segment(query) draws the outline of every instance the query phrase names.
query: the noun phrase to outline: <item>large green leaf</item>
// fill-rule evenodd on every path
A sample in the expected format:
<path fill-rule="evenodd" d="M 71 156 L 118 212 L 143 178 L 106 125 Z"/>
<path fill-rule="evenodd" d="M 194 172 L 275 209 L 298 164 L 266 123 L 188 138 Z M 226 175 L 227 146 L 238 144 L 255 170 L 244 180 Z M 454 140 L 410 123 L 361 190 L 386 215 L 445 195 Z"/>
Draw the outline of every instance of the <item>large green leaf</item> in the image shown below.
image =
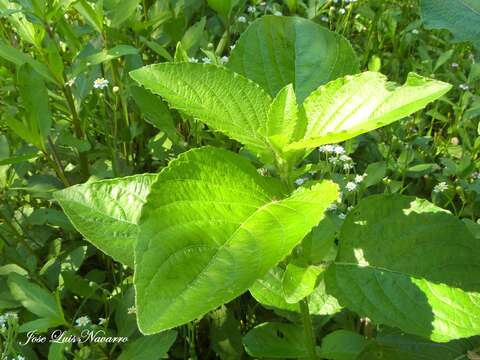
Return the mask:
<path fill-rule="evenodd" d="M 157 360 L 165 358 L 170 348 L 176 340 L 177 335 L 177 331 L 169 331 L 149 336 L 142 336 L 126 344 L 126 345 L 117 360 L 128 360 L 132 359 L 139 360 Z"/>
<path fill-rule="evenodd" d="M 338 79 L 318 88 L 303 102 L 308 122 L 303 139 L 289 145 L 292 149 L 310 148 L 329 143 L 337 143 L 397 121 L 423 108 L 430 102 L 442 96 L 450 89 L 451 85 L 438 81 L 429 79 L 410 73 L 405 84 L 400 87 L 388 81 L 386 77 L 376 72 L 366 72 L 359 74 Z"/>
<path fill-rule="evenodd" d="M 172 107 L 179 109 L 199 119 L 214 129 L 222 132 L 245 145 L 255 153 L 262 154 L 268 153 L 268 145 L 265 138 L 265 126 L 271 99 L 257 84 L 227 69 L 213 65 L 188 63 L 164 63 L 144 67 L 130 72 L 131 77 L 146 88 L 166 99 Z"/>
<path fill-rule="evenodd" d="M 315 89 L 319 86 L 344 75 L 358 73 L 358 60 L 349 42 L 341 36 L 311 21 L 297 17 L 264 16 L 251 24 L 247 30 L 242 34 L 233 51 L 227 66 L 234 71 L 251 79 L 266 89 L 274 97 L 280 89 L 289 84 L 294 84 L 295 92 L 300 103 Z"/>
<path fill-rule="evenodd" d="M 134 244 L 138 233 L 137 222 L 144 202 L 150 190 L 150 186 L 156 180 L 157 174 L 145 174 L 109 180 L 101 180 L 73 186 L 54 193 L 55 199 L 59 202 L 67 216 L 78 231 L 90 242 L 108 255 L 128 266 L 133 267 Z"/>
<path fill-rule="evenodd" d="M 368 344 L 370 342 L 366 338 L 359 334 L 348 330 L 337 330 L 323 337 L 320 352 L 322 358 L 334 360 L 356 360 L 358 356 Z"/>
<path fill-rule="evenodd" d="M 432 29 L 447 29 L 451 31 L 457 41 L 471 41 L 478 51 L 480 51 L 480 20 L 480 1 L 476 0 L 421 0 L 421 10 L 423 19 L 426 27 Z"/>
<path fill-rule="evenodd" d="M 338 192 L 337 186 L 330 182 L 319 183 L 308 189 L 302 187 L 285 199 L 283 187 L 277 180 L 259 175 L 255 168 L 244 158 L 228 151 L 206 147 L 189 151 L 181 155 L 160 173 L 157 181 L 153 184 L 139 222 L 140 232 L 135 253 L 135 275 L 136 301 L 139 326 L 143 333 L 149 334 L 180 325 L 201 316 L 220 305 L 237 297 L 278 262 L 284 258 L 323 217 L 326 207 L 337 198 Z"/>
<path fill-rule="evenodd" d="M 337 298 L 341 304 L 374 321 L 399 328 L 406 332 L 441 342 L 480 334 L 480 267 L 478 261 L 480 254 L 480 247 L 464 223 L 445 211 L 425 201 L 405 196 L 382 196 L 365 198 L 348 216 L 341 230 L 339 252 L 335 265 L 330 266 L 325 275 L 328 292 Z"/>

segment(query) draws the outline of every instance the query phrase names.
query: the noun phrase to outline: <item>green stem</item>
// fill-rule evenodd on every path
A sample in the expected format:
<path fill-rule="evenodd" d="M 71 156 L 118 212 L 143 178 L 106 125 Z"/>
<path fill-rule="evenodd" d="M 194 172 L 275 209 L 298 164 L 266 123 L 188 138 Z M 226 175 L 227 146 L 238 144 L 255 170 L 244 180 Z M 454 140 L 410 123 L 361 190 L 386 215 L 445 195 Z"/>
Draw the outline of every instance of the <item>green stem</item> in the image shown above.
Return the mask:
<path fill-rule="evenodd" d="M 308 359 L 312 360 L 316 360 L 317 358 L 315 347 L 315 339 L 313 331 L 312 323 L 309 311 L 308 304 L 308 300 L 304 299 L 299 302 L 302 318 L 302 322 L 304 330 L 305 342 L 306 347 L 308 355 Z"/>
<path fill-rule="evenodd" d="M 72 120 L 75 134 L 78 139 L 83 140 L 85 139 L 85 135 L 81 126 L 80 118 L 79 117 L 75 105 L 71 90 L 69 87 L 64 85 L 62 89 L 63 92 L 67 101 L 68 106 L 72 116 Z M 89 176 L 88 161 L 85 153 L 79 152 L 79 160 L 81 173 L 84 179 L 87 180 Z"/>

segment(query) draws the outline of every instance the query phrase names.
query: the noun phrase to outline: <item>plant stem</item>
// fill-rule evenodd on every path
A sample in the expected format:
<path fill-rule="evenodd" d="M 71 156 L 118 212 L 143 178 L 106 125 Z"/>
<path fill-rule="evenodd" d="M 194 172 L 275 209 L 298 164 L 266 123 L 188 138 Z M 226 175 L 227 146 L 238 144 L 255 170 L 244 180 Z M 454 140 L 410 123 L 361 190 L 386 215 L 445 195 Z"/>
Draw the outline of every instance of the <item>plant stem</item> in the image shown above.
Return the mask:
<path fill-rule="evenodd" d="M 81 126 L 80 119 L 77 112 L 72 94 L 70 88 L 67 86 L 63 86 L 62 89 L 72 116 L 72 120 L 75 134 L 78 139 L 83 140 L 85 139 L 85 135 Z M 89 177 L 88 161 L 85 154 L 79 151 L 79 156 L 80 170 L 82 175 L 85 180 Z"/>
<path fill-rule="evenodd" d="M 313 360 L 317 359 L 315 347 L 315 339 L 313 331 L 311 319 L 308 306 L 308 302 L 305 298 L 299 302 L 301 311 L 303 328 L 304 328 L 305 343 L 308 355 L 308 359 Z"/>
<path fill-rule="evenodd" d="M 50 136 L 47 136 L 47 140 L 49 145 L 51 149 L 53 160 L 52 166 L 63 183 L 67 188 L 71 185 L 65 174 L 64 169 L 62 165 Z M 52 161 L 49 156 L 50 155 L 46 152 L 44 153 L 50 163 Z"/>

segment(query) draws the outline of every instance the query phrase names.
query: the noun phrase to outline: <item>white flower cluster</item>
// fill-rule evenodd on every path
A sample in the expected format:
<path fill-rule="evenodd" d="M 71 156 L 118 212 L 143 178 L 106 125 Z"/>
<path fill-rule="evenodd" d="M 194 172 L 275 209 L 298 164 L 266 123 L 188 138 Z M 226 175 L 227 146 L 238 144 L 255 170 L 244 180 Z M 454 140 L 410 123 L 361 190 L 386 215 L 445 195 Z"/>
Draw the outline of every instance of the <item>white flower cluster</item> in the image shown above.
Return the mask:
<path fill-rule="evenodd" d="M 17 321 L 18 319 L 18 314 L 15 312 L 13 312 L 9 311 L 11 312 L 7 312 L 3 315 L 0 315 L 0 333 L 6 331 L 8 323 L 8 320 Z"/>
<path fill-rule="evenodd" d="M 434 186 L 433 191 L 435 193 L 441 193 L 447 190 L 448 190 L 449 187 L 447 183 L 445 182 L 441 182 Z"/>
<path fill-rule="evenodd" d="M 478 172 L 475 172 L 471 174 L 471 178 L 474 180 L 480 180 L 480 171 L 476 171 Z"/>
<path fill-rule="evenodd" d="M 109 81 L 107 79 L 101 78 L 96 78 L 98 79 L 94 80 L 93 87 L 96 89 L 103 89 L 107 87 L 108 87 Z"/>
<path fill-rule="evenodd" d="M 89 325 L 91 322 L 90 318 L 87 316 L 83 316 L 78 318 L 75 320 L 75 325 L 78 327 L 83 327 Z"/>
<path fill-rule="evenodd" d="M 127 314 L 131 315 L 132 314 L 136 314 L 136 310 L 135 306 L 132 306 L 127 309 Z"/>

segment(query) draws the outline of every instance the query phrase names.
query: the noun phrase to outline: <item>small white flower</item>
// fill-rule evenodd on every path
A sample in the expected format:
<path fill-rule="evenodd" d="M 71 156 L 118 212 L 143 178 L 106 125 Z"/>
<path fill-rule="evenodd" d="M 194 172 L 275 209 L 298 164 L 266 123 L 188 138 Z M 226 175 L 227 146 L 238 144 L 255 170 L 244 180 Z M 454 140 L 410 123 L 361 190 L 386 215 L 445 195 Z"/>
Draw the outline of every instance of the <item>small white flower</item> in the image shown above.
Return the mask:
<path fill-rule="evenodd" d="M 451 68 L 456 69 L 460 68 L 459 67 L 459 64 L 455 62 L 454 61 L 451 65 Z"/>
<path fill-rule="evenodd" d="M 468 84 L 461 84 L 460 83 L 459 88 L 464 91 L 468 91 L 470 88 Z"/>
<path fill-rule="evenodd" d="M 206 64 L 210 64 L 211 63 L 211 59 L 207 57 L 203 57 L 202 60 L 202 62 Z"/>
<path fill-rule="evenodd" d="M 96 89 L 103 89 L 108 86 L 109 82 L 109 81 L 103 78 L 97 78 L 94 82 L 93 87 Z"/>
<path fill-rule="evenodd" d="M 345 153 L 345 151 L 344 147 L 343 147 L 339 145 L 335 145 L 333 149 L 333 152 L 338 155 L 346 154 Z"/>
<path fill-rule="evenodd" d="M 319 147 L 319 152 L 324 153 L 330 153 L 334 151 L 334 146 L 332 145 L 324 145 Z"/>
<path fill-rule="evenodd" d="M 127 309 L 127 313 L 130 315 L 132 314 L 136 314 L 136 310 L 135 306 L 132 306 Z"/>
<path fill-rule="evenodd" d="M 188 60 L 189 62 L 194 63 L 198 63 L 199 61 L 198 59 L 193 57 L 189 57 Z"/>
<path fill-rule="evenodd" d="M 239 16 L 237 19 L 238 22 L 241 23 L 246 23 L 247 21 L 246 17 L 244 16 Z"/>
<path fill-rule="evenodd" d="M 235 49 L 236 44 L 232 45 L 229 47 L 231 51 Z"/>
<path fill-rule="evenodd" d="M 222 63 L 222 65 L 224 64 L 229 61 L 227 60 L 229 59 L 228 56 L 222 56 L 219 61 L 221 65 Z"/>
<path fill-rule="evenodd" d="M 118 86 L 114 86 L 112 89 L 113 93 L 117 93 L 119 91 L 119 87 Z"/>
<path fill-rule="evenodd" d="M 297 186 L 301 186 L 305 181 L 305 179 L 301 178 L 299 178 L 295 180 L 295 183 Z"/>
<path fill-rule="evenodd" d="M 77 327 L 82 327 L 87 325 L 91 322 L 88 316 L 83 316 L 81 317 L 76 319 L 75 322 Z"/>
<path fill-rule="evenodd" d="M 329 20 L 330 19 L 326 16 L 322 16 L 321 19 L 322 22 L 328 22 Z"/>
<path fill-rule="evenodd" d="M 211 49 L 215 48 L 214 47 L 213 43 L 209 42 L 207 45 L 207 48 Z"/>
<path fill-rule="evenodd" d="M 11 319 L 15 321 L 19 320 L 18 319 L 18 314 L 15 312 L 10 311 L 6 313 L 5 314 L 4 316 L 6 320 Z"/>
<path fill-rule="evenodd" d="M 445 182 L 441 182 L 436 185 L 435 186 L 433 190 L 434 193 L 439 193 L 443 192 L 449 188 L 448 184 Z"/>
<path fill-rule="evenodd" d="M 355 208 L 353 206 L 349 206 L 348 205 L 347 212 L 349 212 Z"/>
<path fill-rule="evenodd" d="M 343 169 L 346 171 L 350 170 L 354 168 L 353 164 L 349 163 L 344 163 L 343 165 Z"/>
<path fill-rule="evenodd" d="M 358 184 L 362 182 L 366 176 L 366 174 L 362 174 L 364 175 L 356 175 L 354 179 L 354 182 Z"/>
<path fill-rule="evenodd" d="M 475 180 L 480 180 L 480 172 L 476 171 L 478 172 L 475 172 L 471 174 L 471 178 Z"/>
<path fill-rule="evenodd" d="M 417 29 L 413 29 L 412 32 L 412 34 L 417 35 L 419 34 L 419 30 Z"/>
<path fill-rule="evenodd" d="M 347 191 L 351 192 L 355 190 L 357 188 L 357 184 L 354 182 L 348 182 L 345 187 Z"/>
<path fill-rule="evenodd" d="M 326 209 L 329 211 L 336 211 L 338 208 L 337 204 L 333 203 Z"/>
<path fill-rule="evenodd" d="M 1 315 L 0 318 L 0 326 L 3 326 L 6 322 L 6 317 L 3 315 Z"/>
<path fill-rule="evenodd" d="M 16 360 L 25 360 L 25 357 L 21 355 L 18 355 L 16 358 Z"/>
<path fill-rule="evenodd" d="M 345 155 L 342 155 L 339 157 L 340 161 L 345 162 L 351 161 L 352 160 L 349 156 Z"/>
<path fill-rule="evenodd" d="M 267 169 L 266 169 L 262 167 L 261 167 L 257 169 L 257 171 L 260 175 L 265 176 L 269 173 L 268 172 Z"/>
<path fill-rule="evenodd" d="M 98 321 L 98 325 L 104 325 L 106 323 L 106 319 L 101 317 L 99 317 Z"/>
<path fill-rule="evenodd" d="M 282 12 L 278 11 L 275 11 L 273 15 L 276 16 L 282 16 L 283 15 Z"/>
<path fill-rule="evenodd" d="M 347 12 L 346 11 L 345 8 L 340 8 L 339 11 L 340 14 L 343 15 Z"/>
<path fill-rule="evenodd" d="M 249 7 L 248 5 L 247 12 L 251 13 L 255 13 L 256 9 L 256 7 L 251 5 Z"/>
<path fill-rule="evenodd" d="M 338 216 L 338 218 L 342 219 L 343 221 L 346 217 L 346 214 L 342 213 L 341 212 Z"/>
<path fill-rule="evenodd" d="M 74 78 L 73 78 L 69 80 L 65 83 L 66 86 L 71 87 L 74 85 L 76 78 L 75 76 Z"/>
<path fill-rule="evenodd" d="M 69 15 L 66 13 L 65 12 L 64 17 L 67 21 L 69 19 Z"/>
<path fill-rule="evenodd" d="M 336 165 L 339 161 L 339 159 L 335 157 L 332 157 L 328 158 L 328 161 L 333 164 Z"/>

